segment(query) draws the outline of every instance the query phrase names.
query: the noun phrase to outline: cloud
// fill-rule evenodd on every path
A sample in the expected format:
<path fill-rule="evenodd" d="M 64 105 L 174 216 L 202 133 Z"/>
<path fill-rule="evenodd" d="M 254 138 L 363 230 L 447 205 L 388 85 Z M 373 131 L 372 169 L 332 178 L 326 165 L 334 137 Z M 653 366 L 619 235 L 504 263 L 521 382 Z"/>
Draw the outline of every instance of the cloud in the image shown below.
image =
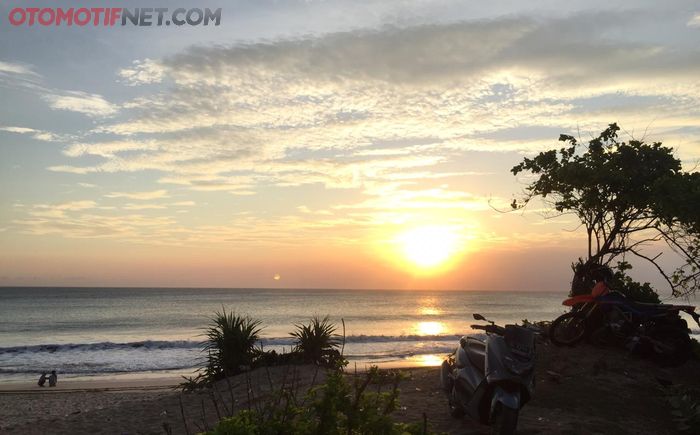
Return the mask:
<path fill-rule="evenodd" d="M 65 140 L 60 136 L 50 132 L 23 127 L 4 126 L 6 127 L 0 127 L 0 131 L 4 131 L 12 133 L 20 134 L 24 134 L 31 135 L 35 139 L 43 141 L 47 141 L 52 142 Z"/>
<path fill-rule="evenodd" d="M 81 143 L 72 144 L 64 149 L 63 153 L 70 157 L 77 157 L 85 155 L 89 155 L 105 157 L 113 157 L 120 153 L 130 151 L 141 151 L 154 150 L 158 149 L 158 144 L 154 141 L 112 141 L 108 142 L 102 142 L 97 144 Z"/>
<path fill-rule="evenodd" d="M 147 58 L 141 61 L 137 60 L 133 62 L 133 66 L 130 68 L 125 68 L 119 71 L 118 74 L 124 81 L 127 85 L 134 86 L 147 84 L 158 83 L 162 81 L 165 75 L 165 68 L 156 61 Z"/>
<path fill-rule="evenodd" d="M 627 29 L 641 28 L 655 18 L 642 12 L 616 11 L 544 18 L 519 16 L 457 23 L 385 28 L 254 43 L 193 47 L 163 59 L 144 59 L 118 72 L 130 84 L 158 83 L 167 80 L 172 86 L 143 87 L 139 97 L 120 105 L 120 119 L 101 121 L 94 132 L 110 140 L 83 141 L 66 146 L 63 153 L 76 162 L 51 165 L 49 170 L 78 174 L 153 171 L 160 174 L 157 183 L 183 186 L 191 190 L 251 195 L 270 187 L 320 185 L 328 189 L 355 189 L 370 197 L 372 187 L 420 184 L 429 189 L 441 179 L 491 171 L 463 164 L 473 152 L 530 153 L 555 146 L 558 132 L 596 132 L 612 120 L 628 126 L 654 119 L 659 135 L 683 125 L 700 125 L 700 86 L 695 78 L 700 71 L 700 61 L 693 48 L 678 49 L 648 38 L 639 43 L 617 36 Z M 683 151 L 700 157 L 700 147 L 692 146 Z"/>
<path fill-rule="evenodd" d="M 60 218 L 65 217 L 67 212 L 72 212 L 83 211 L 97 208 L 98 206 L 96 202 L 91 200 L 78 200 L 80 201 L 75 201 L 53 204 L 34 204 L 28 214 L 33 217 L 50 218 Z"/>
<path fill-rule="evenodd" d="M 634 77 L 652 77 L 656 73 L 688 77 L 698 71 L 698 61 L 654 43 L 634 43 L 607 37 L 611 26 L 630 27 L 652 21 L 653 17 L 630 11 L 583 13 L 561 18 L 506 17 L 489 20 L 340 33 L 311 38 L 229 46 L 195 47 L 163 60 L 161 65 L 173 79 L 181 84 L 233 84 L 264 80 L 278 80 L 282 74 L 287 77 L 303 77 L 313 80 L 368 80 L 394 83 L 427 84 L 452 80 L 478 79 L 498 72 L 521 73 L 528 76 L 543 76 L 561 85 L 571 86 L 610 83 Z"/>
<path fill-rule="evenodd" d="M 36 78 L 42 77 L 40 75 L 33 71 L 32 67 L 25 64 L 15 63 L 0 61 L 0 75 L 9 75 L 28 76 Z"/>
<path fill-rule="evenodd" d="M 154 204 L 143 204 L 127 203 L 129 204 L 125 204 L 122 208 L 125 210 L 159 210 L 168 208 L 164 205 Z"/>
<path fill-rule="evenodd" d="M 165 198 L 169 197 L 167 190 L 161 190 L 148 191 L 140 192 L 113 192 L 109 194 L 105 195 L 105 197 L 112 198 L 125 198 L 135 200 L 149 200 L 156 199 Z"/>
<path fill-rule="evenodd" d="M 700 13 L 695 13 L 693 17 L 687 22 L 687 26 L 692 27 L 700 27 Z"/>
<path fill-rule="evenodd" d="M 624 36 L 666 18 L 629 10 L 543 18 L 509 17 L 478 21 L 376 29 L 253 43 L 193 47 L 162 59 L 143 59 L 117 73 L 125 85 L 140 85 L 138 97 L 119 105 L 119 118 L 96 119 L 96 129 L 63 149 L 64 160 L 50 166 L 51 171 L 97 175 L 146 172 L 161 186 L 174 185 L 196 198 L 220 193 L 261 196 L 255 202 L 239 197 L 242 208 L 275 200 L 281 215 L 263 219 L 256 212 L 235 222 L 194 228 L 178 225 L 174 208 L 195 206 L 195 201 L 137 203 L 167 197 L 168 191 L 113 192 L 106 197 L 132 199 L 119 210 L 149 210 L 169 222 L 159 234 L 179 243 L 227 240 L 268 243 L 290 243 L 305 234 L 319 234 L 344 244 L 359 240 L 375 227 L 443 219 L 450 226 L 490 213 L 489 199 L 508 204 L 508 194 L 520 187 L 506 182 L 508 168 L 526 154 L 557 146 L 558 133 L 596 133 L 613 120 L 630 129 L 654 121 L 653 130 L 660 138 L 684 144 L 682 158 L 700 157 L 700 83 L 700 58 L 697 47 L 676 46 L 652 34 L 637 39 Z M 321 192 L 323 205 L 305 200 L 308 191 Z M 135 240 L 152 239 L 143 232 L 134 231 Z M 84 220 L 96 219 L 97 213 L 88 213 Z M 112 230 L 121 235 L 132 230 Z"/>
<path fill-rule="evenodd" d="M 60 94 L 50 94 L 43 97 L 49 104 L 52 109 L 71 111 L 81 113 L 91 117 L 107 117 L 115 114 L 118 110 L 117 106 L 107 101 L 101 96 L 97 94 L 93 94 L 79 91 L 65 91 Z"/>

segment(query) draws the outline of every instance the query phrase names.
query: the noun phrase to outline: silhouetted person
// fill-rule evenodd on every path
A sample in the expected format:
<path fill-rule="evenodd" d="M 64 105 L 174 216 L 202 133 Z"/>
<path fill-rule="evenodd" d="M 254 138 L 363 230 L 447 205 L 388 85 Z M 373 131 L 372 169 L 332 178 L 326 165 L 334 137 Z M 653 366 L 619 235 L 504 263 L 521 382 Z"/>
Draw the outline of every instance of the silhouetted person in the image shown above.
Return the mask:
<path fill-rule="evenodd" d="M 38 382 L 38 386 L 43 387 L 45 383 L 47 378 L 46 373 L 47 372 L 43 372 L 40 377 Z"/>
<path fill-rule="evenodd" d="M 51 374 L 48 379 L 49 379 L 49 387 L 55 387 L 57 383 L 57 375 L 55 370 L 51 372 Z"/>

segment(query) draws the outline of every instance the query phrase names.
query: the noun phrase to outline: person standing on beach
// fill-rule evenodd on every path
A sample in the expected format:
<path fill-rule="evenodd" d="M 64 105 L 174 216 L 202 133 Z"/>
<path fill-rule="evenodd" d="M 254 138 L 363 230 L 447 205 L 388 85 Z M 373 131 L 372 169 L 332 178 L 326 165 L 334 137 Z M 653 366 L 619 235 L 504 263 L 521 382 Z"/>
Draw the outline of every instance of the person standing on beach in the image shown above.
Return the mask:
<path fill-rule="evenodd" d="M 47 372 L 43 372 L 40 377 L 38 382 L 38 386 L 43 387 L 45 383 L 47 378 L 46 373 Z"/>
<path fill-rule="evenodd" d="M 51 374 L 49 377 L 49 387 L 55 387 L 57 383 L 57 375 L 55 370 L 54 369 L 51 373 Z"/>

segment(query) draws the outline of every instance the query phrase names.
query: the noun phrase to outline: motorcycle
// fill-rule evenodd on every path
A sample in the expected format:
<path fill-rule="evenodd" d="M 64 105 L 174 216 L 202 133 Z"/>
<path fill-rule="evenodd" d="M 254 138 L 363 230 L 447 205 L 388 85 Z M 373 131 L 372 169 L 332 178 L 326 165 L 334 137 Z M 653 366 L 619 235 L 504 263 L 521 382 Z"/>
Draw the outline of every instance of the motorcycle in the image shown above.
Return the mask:
<path fill-rule="evenodd" d="M 624 346 L 634 352 L 650 356 L 664 365 L 676 365 L 684 363 L 690 355 L 690 340 L 687 322 L 678 315 L 681 311 L 687 313 L 700 325 L 700 317 L 693 306 L 645 303 L 634 302 L 619 292 L 612 291 L 605 285 L 598 285 L 591 294 L 575 296 L 564 301 L 563 305 L 572 307 L 571 311 L 562 315 L 553 321 L 549 331 L 550 339 L 557 346 L 572 346 L 585 339 L 597 344 L 612 344 Z"/>
<path fill-rule="evenodd" d="M 531 399 L 535 384 L 534 372 L 535 364 L 535 333 L 530 329 L 516 325 L 499 326 L 479 314 L 473 314 L 474 320 L 489 321 L 490 325 L 472 325 L 472 329 L 485 331 L 487 335 L 485 341 L 469 336 L 462 337 L 456 350 L 441 365 L 441 382 L 443 390 L 447 395 L 450 412 L 453 417 L 460 418 L 465 415 L 484 424 L 493 426 L 495 435 L 509 435 L 515 433 L 520 409 Z"/>

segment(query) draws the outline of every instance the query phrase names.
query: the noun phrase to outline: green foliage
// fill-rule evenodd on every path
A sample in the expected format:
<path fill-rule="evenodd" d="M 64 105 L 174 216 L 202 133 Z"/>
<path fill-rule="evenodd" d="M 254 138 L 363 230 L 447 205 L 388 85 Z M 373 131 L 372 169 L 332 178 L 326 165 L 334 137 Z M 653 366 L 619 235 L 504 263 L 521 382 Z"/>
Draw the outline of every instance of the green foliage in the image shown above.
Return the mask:
<path fill-rule="evenodd" d="M 629 263 L 623 262 L 618 262 L 617 269 L 614 274 L 610 287 L 614 290 L 618 291 L 627 297 L 637 302 L 648 303 L 659 303 L 661 302 L 658 294 L 648 282 L 642 283 L 637 282 L 627 275 L 625 271 L 632 268 Z"/>
<path fill-rule="evenodd" d="M 363 377 L 355 377 L 351 383 L 341 371 L 331 371 L 323 384 L 309 389 L 302 399 L 283 388 L 267 401 L 271 406 L 266 409 L 241 411 L 232 417 L 222 419 L 213 430 L 204 435 L 312 435 L 408 435 L 429 434 L 427 427 L 417 424 L 406 424 L 394 422 L 390 414 L 397 408 L 399 392 L 398 385 L 400 378 L 398 374 L 394 375 L 389 391 L 368 391 L 368 386 L 377 382 L 381 372 L 375 366 Z"/>
<path fill-rule="evenodd" d="M 295 329 L 290 335 L 295 338 L 295 352 L 299 353 L 304 361 L 328 366 L 333 364 L 339 360 L 341 356 L 338 349 L 341 343 L 340 336 L 336 334 L 337 326 L 330 321 L 328 315 L 321 319 L 314 315 L 309 324 L 299 324 L 295 325 Z"/>
<path fill-rule="evenodd" d="M 623 294 L 634 301 L 646 303 L 661 303 L 657 292 L 648 282 L 642 283 L 633 280 L 626 272 L 633 268 L 628 262 L 622 261 L 617 263 L 611 278 L 608 282 L 610 288 Z M 591 265 L 581 259 L 571 267 L 573 268 L 577 282 L 572 284 L 571 296 L 590 293 L 595 283 L 592 277 L 589 268 Z"/>
<path fill-rule="evenodd" d="M 188 377 L 183 376 L 184 381 L 179 385 L 182 390 L 188 392 L 195 391 L 206 387 L 214 381 L 238 374 L 251 368 L 293 364 L 312 363 L 341 370 L 348 362 L 338 350 L 344 339 L 335 332 L 337 328 L 327 316 L 322 319 L 315 317 L 306 325 L 295 325 L 295 330 L 290 334 L 297 340 L 291 353 L 278 353 L 273 350 L 267 352 L 255 345 L 260 340 L 261 322 L 248 316 L 243 316 L 223 309 L 215 314 L 205 332 L 206 339 L 203 351 L 207 354 L 204 365 L 195 376 Z"/>
<path fill-rule="evenodd" d="M 514 175 L 528 171 L 537 177 L 526 188 L 525 197 L 512 203 L 514 210 L 523 207 L 534 197 L 541 197 L 559 214 L 576 214 L 586 230 L 588 238 L 587 256 L 575 270 L 571 293 L 578 294 L 586 291 L 585 275 L 592 266 L 609 263 L 618 256 L 633 255 L 652 264 L 666 280 L 675 295 L 694 293 L 700 285 L 700 174 L 683 172 L 680 160 L 674 156 L 672 148 L 662 146 L 660 142 L 649 144 L 639 140 L 619 141 L 617 133 L 620 129 L 616 124 L 611 124 L 600 135 L 581 146 L 573 136 L 561 135 L 559 140 L 567 144 L 560 149 L 543 152 L 532 158 L 526 158 L 510 170 Z M 663 241 L 682 258 L 682 263 L 674 270 L 667 271 L 659 260 L 659 254 L 647 254 L 644 248 Z M 633 294 L 639 290 L 646 298 L 649 288 L 636 287 L 622 277 L 623 282 Z"/>
<path fill-rule="evenodd" d="M 250 317 L 238 315 L 233 312 L 227 312 L 223 307 L 221 312 L 217 312 L 212 319 L 212 324 L 204 331 L 207 339 L 204 349 L 207 354 L 206 365 L 203 372 L 203 377 L 209 381 L 217 380 L 222 378 L 240 373 L 246 368 L 253 364 L 256 354 L 255 344 L 259 341 L 261 329 L 261 322 Z"/>

